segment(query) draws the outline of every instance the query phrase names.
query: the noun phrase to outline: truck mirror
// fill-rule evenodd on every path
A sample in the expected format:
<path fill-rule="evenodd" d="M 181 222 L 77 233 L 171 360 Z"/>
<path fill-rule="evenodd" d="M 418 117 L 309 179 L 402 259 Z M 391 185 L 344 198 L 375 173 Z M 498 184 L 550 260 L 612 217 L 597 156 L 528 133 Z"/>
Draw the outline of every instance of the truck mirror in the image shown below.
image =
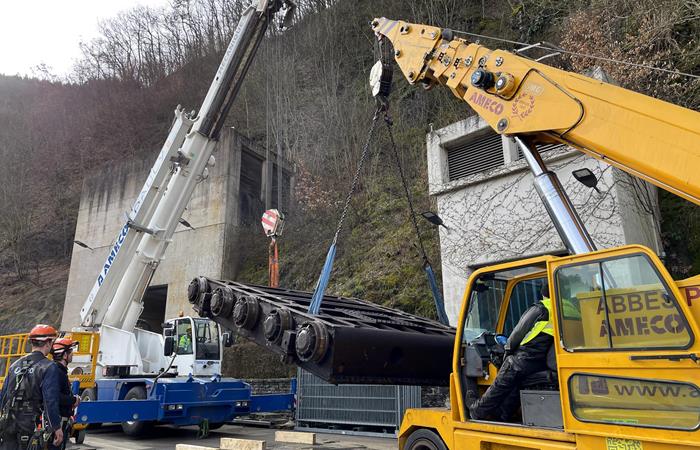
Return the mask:
<path fill-rule="evenodd" d="M 172 355 L 174 351 L 174 338 L 170 336 L 169 336 L 165 338 L 164 345 L 164 356 L 168 357 Z"/>
<path fill-rule="evenodd" d="M 174 329 L 172 328 L 165 328 L 163 331 L 164 336 L 169 337 L 173 336 L 174 334 Z"/>
<path fill-rule="evenodd" d="M 481 292 L 485 292 L 489 290 L 489 285 L 478 280 L 478 281 L 474 283 L 473 288 L 474 291 L 481 293 Z"/>
<path fill-rule="evenodd" d="M 235 337 L 232 333 L 228 332 L 222 334 L 223 343 L 224 347 L 232 347 L 235 342 Z"/>

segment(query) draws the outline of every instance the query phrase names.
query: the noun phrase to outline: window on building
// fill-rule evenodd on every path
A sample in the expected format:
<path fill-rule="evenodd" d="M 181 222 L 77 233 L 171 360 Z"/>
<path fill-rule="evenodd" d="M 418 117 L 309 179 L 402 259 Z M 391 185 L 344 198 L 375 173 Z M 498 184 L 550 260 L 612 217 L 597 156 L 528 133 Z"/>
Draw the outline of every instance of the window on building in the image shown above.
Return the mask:
<path fill-rule="evenodd" d="M 612 259 L 561 267 L 556 273 L 556 278 L 562 334 L 565 347 L 569 349 L 622 349 L 685 348 L 691 343 L 691 336 L 686 320 L 671 292 L 667 288 L 649 259 L 644 255 L 639 254 Z"/>
<path fill-rule="evenodd" d="M 504 159 L 502 141 L 501 136 L 490 130 L 486 132 L 475 136 L 471 136 L 468 140 L 462 141 L 456 144 L 448 144 L 443 147 L 447 153 L 449 182 L 471 175 L 485 171 L 504 165 Z"/>
<path fill-rule="evenodd" d="M 569 389 L 571 401 L 571 411 L 578 420 L 588 422 L 609 423 L 634 426 L 688 430 L 696 430 L 700 425 L 700 389 L 693 384 L 655 380 L 581 374 L 575 374 L 569 378 Z"/>

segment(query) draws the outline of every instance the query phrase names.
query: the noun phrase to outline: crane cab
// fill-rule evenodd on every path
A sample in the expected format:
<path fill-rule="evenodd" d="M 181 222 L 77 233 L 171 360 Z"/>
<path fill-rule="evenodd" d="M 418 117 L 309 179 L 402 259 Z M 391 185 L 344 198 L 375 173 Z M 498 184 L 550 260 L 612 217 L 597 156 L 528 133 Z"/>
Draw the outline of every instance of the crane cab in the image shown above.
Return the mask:
<path fill-rule="evenodd" d="M 164 351 L 164 356 L 173 358 L 170 371 L 176 372 L 178 376 L 208 376 L 221 374 L 222 347 L 231 345 L 232 341 L 230 333 L 222 333 L 217 323 L 205 318 L 180 317 L 168 320 L 165 324 L 163 332 L 165 340 Z"/>
<path fill-rule="evenodd" d="M 673 280 L 655 254 L 643 246 L 627 246 L 614 249 L 566 257 L 542 256 L 479 269 L 471 275 L 465 294 L 454 346 L 453 369 L 450 382 L 450 409 L 420 409 L 407 411 L 400 432 L 400 449 L 442 448 L 479 449 L 671 449 L 700 448 L 700 352 L 698 316 Z M 496 377 L 504 355 L 497 335 L 508 335 L 526 308 L 541 299 L 540 287 L 549 281 L 555 339 L 551 348 L 552 363 L 547 369 L 521 381 L 520 388 L 521 410 L 506 423 L 471 420 L 468 413 L 469 389 L 483 393 Z"/>

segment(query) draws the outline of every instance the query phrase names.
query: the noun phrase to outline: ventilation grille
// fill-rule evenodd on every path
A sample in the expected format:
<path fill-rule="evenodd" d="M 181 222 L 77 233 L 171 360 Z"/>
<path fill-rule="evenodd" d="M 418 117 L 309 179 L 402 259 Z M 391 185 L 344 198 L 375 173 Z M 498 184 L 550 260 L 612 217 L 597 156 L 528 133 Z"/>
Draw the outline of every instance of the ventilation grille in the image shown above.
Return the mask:
<path fill-rule="evenodd" d="M 448 161 L 448 166 L 449 180 L 452 181 L 504 165 L 504 159 L 501 135 L 493 133 L 488 134 L 467 142 L 453 146 L 446 146 Z"/>
<path fill-rule="evenodd" d="M 539 153 L 543 153 L 549 151 L 563 148 L 567 147 L 563 144 L 554 143 L 552 144 L 538 145 L 537 148 Z M 524 156 L 522 150 L 523 149 L 518 148 L 518 159 L 522 159 Z"/>

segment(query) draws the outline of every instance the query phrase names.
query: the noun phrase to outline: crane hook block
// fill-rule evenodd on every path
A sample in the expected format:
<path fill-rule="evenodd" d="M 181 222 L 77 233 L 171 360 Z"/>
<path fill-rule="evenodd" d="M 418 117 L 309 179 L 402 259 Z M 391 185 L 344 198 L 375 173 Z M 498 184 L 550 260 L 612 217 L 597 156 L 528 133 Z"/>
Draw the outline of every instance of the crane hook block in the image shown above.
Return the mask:
<path fill-rule="evenodd" d="M 390 93 L 393 70 L 390 64 L 385 63 L 380 60 L 376 62 L 371 71 L 369 80 L 372 91 L 372 95 L 376 98 L 380 98 L 387 99 Z"/>

